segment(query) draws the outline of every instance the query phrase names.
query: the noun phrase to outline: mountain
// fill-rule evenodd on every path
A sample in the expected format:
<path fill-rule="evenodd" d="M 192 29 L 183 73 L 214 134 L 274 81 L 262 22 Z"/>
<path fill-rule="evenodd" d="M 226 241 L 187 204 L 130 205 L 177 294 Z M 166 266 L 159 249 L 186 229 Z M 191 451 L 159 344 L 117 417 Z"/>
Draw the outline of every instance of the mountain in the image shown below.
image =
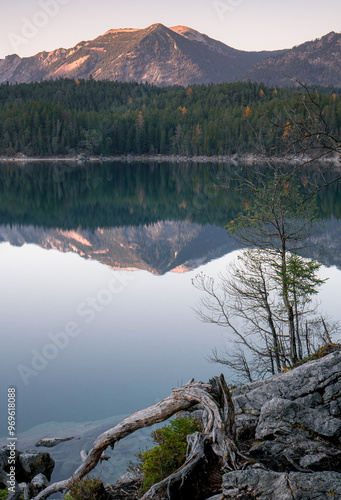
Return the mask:
<path fill-rule="evenodd" d="M 238 81 L 252 81 L 261 82 L 270 86 L 293 86 L 293 78 L 310 85 L 341 86 L 341 33 L 332 32 L 319 39 L 311 41 L 287 50 L 255 52 L 240 51 L 186 26 L 177 26 L 168 28 L 159 23 L 144 29 L 113 29 L 91 41 L 83 41 L 69 49 L 60 48 L 51 52 L 41 52 L 32 57 L 22 58 L 15 54 L 0 60 L 0 82 L 20 83 L 61 78 L 87 78 L 91 76 L 97 80 L 109 80 L 146 82 L 160 86 L 175 85 L 205 84 Z"/>
<path fill-rule="evenodd" d="M 148 226 L 128 226 L 119 228 L 99 229 L 94 231 L 83 229 L 74 230 L 46 229 L 41 227 L 25 226 L 0 226 L 0 242 L 7 242 L 15 246 L 21 246 L 26 243 L 37 245 L 48 250 L 57 250 L 61 252 L 73 252 L 86 259 L 95 260 L 113 269 L 123 269 L 130 270 L 134 269 L 145 270 L 157 275 L 162 275 L 168 272 L 182 273 L 196 268 L 210 261 L 221 257 L 237 248 L 236 242 L 226 236 L 226 230 L 210 225 L 203 226 L 185 221 L 162 221 Z"/>
<path fill-rule="evenodd" d="M 257 63 L 242 76 L 243 80 L 263 83 L 270 86 L 290 86 L 294 84 L 292 78 L 309 85 L 332 86 L 341 87 L 341 33 L 332 32 L 319 39 L 302 44 L 280 54 L 275 54 Z"/>
<path fill-rule="evenodd" d="M 147 82 L 158 85 L 185 85 L 200 83 L 215 83 L 237 80 L 254 65 L 271 54 L 271 52 L 251 52 L 239 51 L 183 25 L 169 28 L 161 24 L 154 24 L 146 29 L 112 29 L 92 41 L 83 41 L 70 49 L 60 48 L 51 52 L 41 52 L 32 57 L 22 58 L 14 54 L 0 60 L 0 82 L 23 83 L 63 77 L 72 78 L 88 78 L 113 80 Z"/>

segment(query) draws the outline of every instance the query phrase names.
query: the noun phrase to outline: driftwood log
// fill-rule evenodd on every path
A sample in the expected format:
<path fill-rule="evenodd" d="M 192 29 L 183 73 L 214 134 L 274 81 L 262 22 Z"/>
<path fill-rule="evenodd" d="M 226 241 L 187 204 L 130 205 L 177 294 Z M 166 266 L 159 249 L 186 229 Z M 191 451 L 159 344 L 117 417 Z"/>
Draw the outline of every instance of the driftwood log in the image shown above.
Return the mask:
<path fill-rule="evenodd" d="M 83 478 L 94 469 L 100 460 L 103 453 L 109 446 L 113 448 L 115 443 L 137 430 L 166 420 L 181 411 L 188 410 L 192 407 L 199 404 L 203 406 L 203 430 L 188 437 L 188 450 L 186 463 L 166 479 L 155 485 L 143 496 L 142 500 L 161 498 L 198 498 L 202 498 L 203 491 L 207 488 L 207 496 L 221 492 L 221 482 L 223 473 L 229 470 L 238 470 L 247 459 L 240 454 L 235 445 L 235 434 L 234 411 L 233 403 L 223 375 L 213 378 L 209 383 L 196 382 L 192 380 L 180 388 L 175 388 L 170 396 L 155 405 L 137 412 L 126 418 L 114 427 L 103 433 L 97 438 L 88 454 L 81 452 L 83 462 L 70 478 L 50 485 L 36 496 L 34 500 L 42 500 L 57 492 L 67 490 L 72 483 Z M 189 496 L 187 483 L 196 484 L 201 492 L 201 496 L 197 496 L 192 492 Z M 210 482 L 215 485 L 213 491 Z"/>

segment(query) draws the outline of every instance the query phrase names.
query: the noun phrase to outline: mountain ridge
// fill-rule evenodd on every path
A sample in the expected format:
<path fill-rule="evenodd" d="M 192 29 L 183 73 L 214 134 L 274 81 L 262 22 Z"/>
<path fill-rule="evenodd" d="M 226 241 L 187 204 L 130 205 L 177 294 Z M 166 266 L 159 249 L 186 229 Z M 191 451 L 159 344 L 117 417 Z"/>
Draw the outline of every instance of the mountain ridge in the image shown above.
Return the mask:
<path fill-rule="evenodd" d="M 308 85 L 341 86 L 341 33 L 331 32 L 321 38 L 301 44 L 292 48 L 274 51 L 245 51 L 236 49 L 184 25 L 178 25 L 169 28 L 160 23 L 156 23 L 144 29 L 130 28 L 111 29 L 92 40 L 82 41 L 69 49 L 61 48 L 48 52 L 43 51 L 33 56 L 22 58 L 15 54 L 9 55 L 0 60 L 0 83 L 25 83 L 43 80 L 62 78 L 109 80 L 126 82 L 133 81 L 153 84 L 158 86 L 204 84 L 239 81 L 249 81 L 260 82 L 270 86 L 293 86 L 293 81 L 289 77 L 302 81 Z"/>
<path fill-rule="evenodd" d="M 169 28 L 158 22 L 144 29 L 135 29 L 125 28 L 109 30 L 93 40 L 80 42 L 70 49 L 60 48 L 50 52 L 40 52 L 32 57 L 20 58 L 16 53 L 0 60 L 0 83 L 22 83 L 63 77 L 74 78 L 89 78 L 114 80 L 147 82 L 158 85 L 181 85 L 219 83 L 225 81 L 234 81 L 253 65 L 273 53 L 268 51 L 256 52 L 239 51 L 192 29 L 181 25 Z"/>
<path fill-rule="evenodd" d="M 270 86 L 274 85 L 281 86 L 296 85 L 297 82 L 293 82 L 293 78 L 309 85 L 336 86 L 341 86 L 341 33 L 337 33 L 333 31 L 319 38 L 296 46 L 282 54 L 271 56 L 265 60 L 257 63 L 243 75 L 243 80 L 249 80 L 255 82 L 261 82 Z"/>

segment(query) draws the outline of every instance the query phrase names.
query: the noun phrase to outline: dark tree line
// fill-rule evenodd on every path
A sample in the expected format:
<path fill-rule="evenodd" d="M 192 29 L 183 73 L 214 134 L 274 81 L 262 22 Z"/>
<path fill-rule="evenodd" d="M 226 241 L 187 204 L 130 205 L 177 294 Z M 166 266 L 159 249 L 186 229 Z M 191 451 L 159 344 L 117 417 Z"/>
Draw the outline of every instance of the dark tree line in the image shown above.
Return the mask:
<path fill-rule="evenodd" d="M 88 155 L 155 154 L 174 154 L 195 155 L 234 154 L 257 151 L 259 144 L 272 152 L 279 153 L 283 150 L 283 130 L 272 126 L 272 119 L 286 118 L 285 109 L 298 107 L 299 99 L 297 91 L 269 88 L 254 83 L 236 83 L 212 85 L 200 85 L 189 88 L 175 87 L 160 88 L 145 84 L 102 81 L 61 79 L 56 81 L 14 85 L 6 84 L 0 85 L 0 155 L 14 155 L 20 152 L 27 155 L 43 157 L 83 153 Z M 341 100 L 337 91 L 328 88 L 320 97 L 321 106 L 334 134 L 339 135 L 341 126 Z M 301 119 L 305 119 L 306 110 L 300 107 Z"/>

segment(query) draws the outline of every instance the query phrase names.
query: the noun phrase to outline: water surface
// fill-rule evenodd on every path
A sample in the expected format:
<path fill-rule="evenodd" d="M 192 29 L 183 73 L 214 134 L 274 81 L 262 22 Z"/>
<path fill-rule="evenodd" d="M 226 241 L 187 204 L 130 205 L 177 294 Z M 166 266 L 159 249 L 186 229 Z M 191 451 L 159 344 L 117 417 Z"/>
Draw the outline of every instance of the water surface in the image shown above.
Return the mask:
<path fill-rule="evenodd" d="M 170 394 L 171 389 L 193 378 L 207 380 L 223 370 L 228 380 L 231 374 L 225 369 L 207 361 L 213 347 L 223 347 L 225 332 L 215 326 L 198 322 L 193 311 L 199 296 L 190 281 L 199 271 L 216 276 L 236 255 L 238 244 L 226 235 L 224 227 L 238 212 L 242 204 L 237 195 L 213 189 L 217 177 L 235 168 L 208 165 L 124 164 L 86 165 L 32 164 L 24 166 L 6 165 L 0 168 L 0 286 L 2 357 L 0 372 L 2 398 L 4 402 L 8 386 L 16 386 L 18 396 L 18 432 L 26 434 L 21 443 L 26 446 L 28 437 L 69 431 L 68 422 L 78 423 L 117 418 L 153 404 Z M 336 319 L 341 319 L 338 297 L 340 284 L 341 210 L 339 187 L 335 185 L 319 196 L 319 208 L 325 224 L 311 241 L 306 253 L 324 264 L 320 276 L 331 277 L 320 293 L 324 311 Z M 6 436 L 6 425 L 2 419 L 0 435 Z M 59 468 L 59 474 L 66 474 L 66 469 Z"/>

